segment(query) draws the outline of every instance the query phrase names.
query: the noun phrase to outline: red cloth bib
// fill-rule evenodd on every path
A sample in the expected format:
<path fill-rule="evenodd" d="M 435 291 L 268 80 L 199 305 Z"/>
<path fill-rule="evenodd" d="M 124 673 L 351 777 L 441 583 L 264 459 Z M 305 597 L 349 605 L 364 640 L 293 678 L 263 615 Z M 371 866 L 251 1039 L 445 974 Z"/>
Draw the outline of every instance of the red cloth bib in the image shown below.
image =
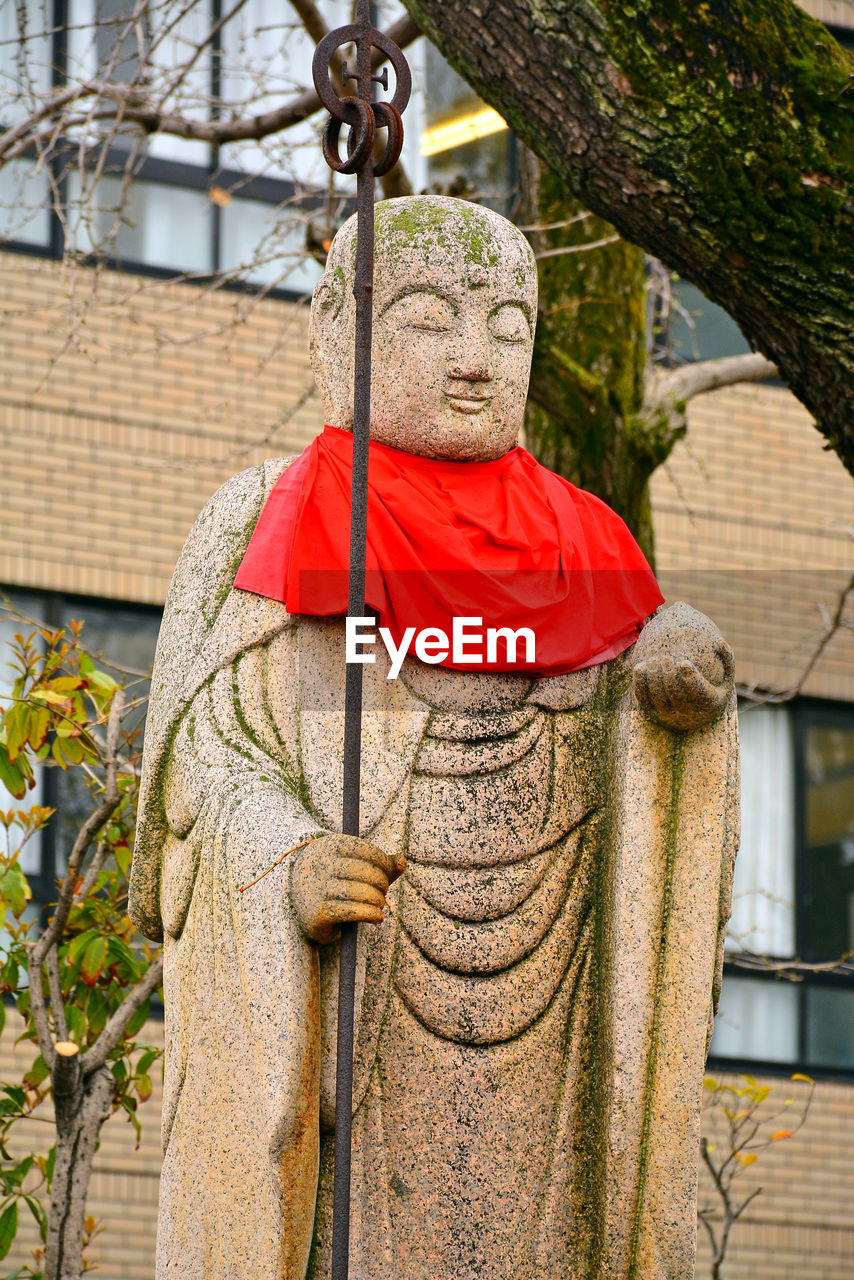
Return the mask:
<path fill-rule="evenodd" d="M 440 664 L 463 670 L 523 671 L 539 675 L 560 674 L 608 660 L 634 642 L 646 618 L 664 601 L 653 574 L 625 523 L 599 499 L 544 468 L 521 446 L 494 461 L 455 462 L 414 455 L 371 441 L 367 524 L 366 607 L 400 644 L 407 627 L 439 629 L 452 637 L 454 618 L 482 619 L 481 629 L 468 622 L 468 631 L 529 628 L 537 641 L 533 662 L 521 639 L 514 655 L 499 635 L 491 661 L 484 641 L 480 660 L 455 661 L 452 652 Z M 263 508 L 233 585 L 238 588 L 284 602 L 289 612 L 323 616 L 347 613 L 352 447 L 351 433 L 328 426 L 282 474 Z M 479 645 L 469 639 L 465 655 L 477 654 Z"/>

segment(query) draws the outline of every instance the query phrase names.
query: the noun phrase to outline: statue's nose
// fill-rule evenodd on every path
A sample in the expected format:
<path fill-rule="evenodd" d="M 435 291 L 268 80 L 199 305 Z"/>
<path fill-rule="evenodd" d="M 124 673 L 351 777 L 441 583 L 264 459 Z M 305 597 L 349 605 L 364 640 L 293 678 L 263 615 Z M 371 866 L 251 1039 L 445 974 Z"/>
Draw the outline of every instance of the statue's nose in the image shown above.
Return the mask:
<path fill-rule="evenodd" d="M 449 376 L 474 381 L 487 381 L 493 377 L 492 360 L 488 334 L 485 326 L 474 321 L 470 321 L 463 326 L 459 333 L 458 340 L 450 357 L 449 366 Z"/>

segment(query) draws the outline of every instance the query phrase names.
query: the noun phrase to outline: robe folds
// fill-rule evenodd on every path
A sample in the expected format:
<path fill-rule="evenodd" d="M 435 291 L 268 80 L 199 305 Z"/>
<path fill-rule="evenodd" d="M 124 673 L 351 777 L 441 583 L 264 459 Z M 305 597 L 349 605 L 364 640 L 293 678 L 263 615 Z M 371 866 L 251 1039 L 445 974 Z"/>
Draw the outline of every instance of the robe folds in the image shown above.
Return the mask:
<path fill-rule="evenodd" d="M 275 460 L 234 477 L 210 500 L 187 539 L 167 600 L 152 686 L 129 910 L 140 930 L 163 943 L 167 1042 L 157 1280 L 297 1280 L 324 1275 L 329 1132 L 333 1117 L 335 946 L 320 948 L 306 940 L 288 904 L 291 846 L 340 826 L 343 726 L 343 629 L 340 620 L 292 615 L 282 601 L 233 588 L 234 579 L 266 500 L 289 463 Z M 541 1196 L 538 1241 L 517 1280 L 683 1280 L 693 1266 L 699 1095 L 708 1028 L 719 985 L 737 822 L 735 700 L 714 724 L 694 734 L 676 735 L 645 720 L 631 690 L 631 665 L 643 653 L 648 627 L 634 646 L 602 666 L 539 678 L 521 673 L 418 672 L 412 659 L 406 679 L 387 680 L 381 659 L 365 672 L 362 833 L 392 853 L 412 841 L 412 780 L 453 778 L 465 716 L 483 716 L 493 737 L 496 766 L 483 785 L 510 775 L 499 753 L 526 734 L 567 777 L 565 809 L 558 832 L 539 841 L 580 839 L 588 869 L 583 1042 L 574 1061 L 583 1065 L 581 1121 L 555 1103 L 552 1195 Z M 386 952 L 360 929 L 355 1095 L 357 1145 L 383 1141 L 370 1100 L 384 1035 L 375 997 Z M 356 1173 L 352 1280 L 397 1276 L 393 1239 L 377 1240 L 372 1197 Z M 418 923 L 418 899 L 395 894 L 388 928 L 440 950 L 447 940 Z M 460 1034 L 440 1022 L 454 1013 L 440 1003 L 429 1017 L 450 1045 L 477 1033 L 477 1010 Z M 434 995 L 414 968 L 399 989 L 414 1008 Z M 443 883 L 413 847 L 413 868 L 436 897 Z M 577 1239 L 577 1265 L 549 1267 Z M 595 802 L 574 814 L 585 786 L 595 787 Z M 587 1169 L 583 1180 L 561 1172 L 573 1160 Z M 559 744 L 576 741 L 588 764 Z M 500 1261 L 472 1274 L 501 1275 Z M 542 824 L 556 808 L 546 796 Z"/>

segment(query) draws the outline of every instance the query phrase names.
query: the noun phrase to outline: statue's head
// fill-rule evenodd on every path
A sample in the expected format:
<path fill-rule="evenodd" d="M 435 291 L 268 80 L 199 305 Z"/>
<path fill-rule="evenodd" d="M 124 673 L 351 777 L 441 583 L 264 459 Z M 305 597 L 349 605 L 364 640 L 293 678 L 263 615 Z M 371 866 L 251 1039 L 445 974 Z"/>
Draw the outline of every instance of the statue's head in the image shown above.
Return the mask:
<path fill-rule="evenodd" d="M 440 196 L 410 196 L 376 204 L 375 268 L 371 439 L 424 456 L 458 459 L 494 459 L 515 445 L 522 424 L 530 370 L 537 300 L 537 272 L 532 250 L 518 228 L 497 213 L 462 200 Z M 311 316 L 311 360 L 328 423 L 349 430 L 352 426 L 355 307 L 353 291 L 357 227 L 355 215 L 335 234 L 324 273 L 314 291 Z"/>

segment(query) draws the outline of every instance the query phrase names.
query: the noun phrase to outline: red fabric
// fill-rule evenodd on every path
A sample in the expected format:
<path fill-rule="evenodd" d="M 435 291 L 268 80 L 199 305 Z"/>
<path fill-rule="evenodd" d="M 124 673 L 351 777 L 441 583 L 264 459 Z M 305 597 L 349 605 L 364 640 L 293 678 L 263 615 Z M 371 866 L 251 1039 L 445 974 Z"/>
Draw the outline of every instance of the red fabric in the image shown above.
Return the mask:
<path fill-rule="evenodd" d="M 495 462 L 459 462 L 429 459 L 370 442 L 366 604 L 399 645 L 406 628 L 440 628 L 451 637 L 453 617 L 481 617 L 486 627 L 532 628 L 536 638 L 535 662 L 529 663 L 522 643 L 513 662 L 501 640 L 493 662 L 454 663 L 452 654 L 440 664 L 466 670 L 519 670 L 541 675 L 562 673 L 608 660 L 633 642 L 647 617 L 664 601 L 652 572 L 624 522 L 600 500 L 544 468 L 525 450 L 517 446 Z M 352 445 L 350 433 L 328 426 L 283 473 L 265 504 L 235 580 L 236 587 L 284 602 L 290 612 L 322 616 L 346 614 Z"/>

